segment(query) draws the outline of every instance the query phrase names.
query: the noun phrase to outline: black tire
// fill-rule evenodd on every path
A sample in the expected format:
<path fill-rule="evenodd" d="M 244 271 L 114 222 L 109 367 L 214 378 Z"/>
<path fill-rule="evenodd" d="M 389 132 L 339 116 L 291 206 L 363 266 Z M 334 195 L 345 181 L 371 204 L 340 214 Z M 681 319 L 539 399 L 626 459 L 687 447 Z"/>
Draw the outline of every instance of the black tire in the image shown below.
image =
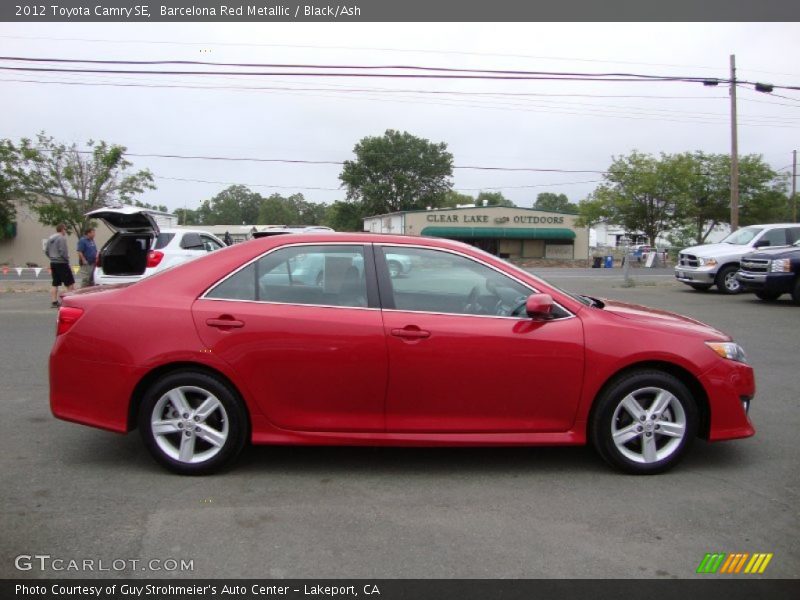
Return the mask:
<path fill-rule="evenodd" d="M 690 448 L 697 434 L 698 420 L 698 409 L 690 391 L 679 379 L 665 372 L 656 370 L 638 370 L 626 374 L 611 382 L 596 400 L 590 423 L 590 439 L 601 457 L 614 468 L 631 474 L 644 475 L 661 473 L 675 466 Z M 645 417 L 645 421 L 635 418 L 626 407 L 630 398 L 634 399 L 635 404 Z M 652 419 L 655 400 L 660 397 L 669 401 L 658 413 L 658 419 Z M 666 396 L 659 396 L 659 392 L 667 392 Z M 623 436 L 629 436 L 630 440 L 625 442 Z M 615 441 L 615 434 L 620 438 L 619 443 Z"/>
<path fill-rule="evenodd" d="M 688 284 L 691 288 L 697 291 L 705 292 L 709 290 L 712 286 L 712 284 L 703 284 L 691 283 L 693 284 Z"/>
<path fill-rule="evenodd" d="M 734 276 L 739 269 L 738 265 L 727 265 L 720 269 L 715 279 L 715 284 L 720 292 L 727 295 L 739 294 L 742 290 L 742 285 Z"/>
<path fill-rule="evenodd" d="M 247 440 L 248 422 L 244 405 L 234 390 L 221 380 L 207 373 L 191 370 L 184 370 L 168 374 L 158 380 L 145 392 L 139 409 L 138 426 L 144 443 L 158 463 L 176 473 L 186 475 L 205 475 L 216 471 L 232 461 L 242 450 Z M 208 415 L 196 412 L 207 401 Z M 161 424 L 162 433 L 158 434 L 153 430 L 156 422 Z M 177 405 L 183 405 L 186 411 L 178 415 Z"/>
<path fill-rule="evenodd" d="M 402 274 L 402 267 L 400 263 L 394 260 L 388 260 L 387 265 L 389 272 L 391 278 L 395 278 Z"/>
<path fill-rule="evenodd" d="M 795 284 L 792 293 L 792 299 L 795 305 L 800 305 L 800 277 L 796 277 Z"/>
<path fill-rule="evenodd" d="M 781 294 L 780 292 L 764 291 L 756 291 L 755 294 L 758 298 L 764 301 L 774 301 L 778 299 Z"/>

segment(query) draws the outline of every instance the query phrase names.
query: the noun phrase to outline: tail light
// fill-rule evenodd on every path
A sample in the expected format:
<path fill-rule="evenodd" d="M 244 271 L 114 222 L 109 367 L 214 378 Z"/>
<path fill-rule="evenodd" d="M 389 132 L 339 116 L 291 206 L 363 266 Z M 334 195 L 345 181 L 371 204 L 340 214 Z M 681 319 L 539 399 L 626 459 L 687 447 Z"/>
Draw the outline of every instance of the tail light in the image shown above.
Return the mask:
<path fill-rule="evenodd" d="M 162 252 L 154 250 L 148 251 L 146 267 L 151 268 L 158 266 L 162 260 L 164 256 Z"/>
<path fill-rule="evenodd" d="M 57 336 L 68 332 L 71 328 L 84 313 L 84 309 L 73 307 L 62 307 L 58 310 L 57 325 Z"/>

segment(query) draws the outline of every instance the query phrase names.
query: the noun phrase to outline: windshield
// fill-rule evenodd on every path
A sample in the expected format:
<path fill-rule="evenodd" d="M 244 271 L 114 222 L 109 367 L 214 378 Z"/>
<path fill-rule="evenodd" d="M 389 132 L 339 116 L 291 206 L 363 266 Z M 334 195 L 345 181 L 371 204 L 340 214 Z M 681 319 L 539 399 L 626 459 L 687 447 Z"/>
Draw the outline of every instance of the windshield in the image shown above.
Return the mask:
<path fill-rule="evenodd" d="M 729 236 L 722 240 L 722 243 L 737 245 L 746 245 L 762 231 L 762 228 L 754 227 L 746 227 L 730 234 Z"/>

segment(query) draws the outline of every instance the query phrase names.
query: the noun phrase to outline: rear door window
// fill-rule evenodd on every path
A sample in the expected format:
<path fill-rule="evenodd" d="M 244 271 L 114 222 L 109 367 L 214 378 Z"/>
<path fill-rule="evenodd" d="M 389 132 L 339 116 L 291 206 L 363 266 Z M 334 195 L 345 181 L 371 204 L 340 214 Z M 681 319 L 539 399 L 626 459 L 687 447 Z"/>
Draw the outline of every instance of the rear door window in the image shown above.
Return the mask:
<path fill-rule="evenodd" d="M 157 237 L 154 249 L 161 249 L 168 245 L 175 237 L 175 233 L 159 233 Z"/>
<path fill-rule="evenodd" d="M 368 307 L 368 300 L 364 246 L 337 246 L 296 246 L 279 249 L 266 255 L 224 280 L 207 293 L 206 298 L 257 301 L 309 305 L 355 307 Z"/>

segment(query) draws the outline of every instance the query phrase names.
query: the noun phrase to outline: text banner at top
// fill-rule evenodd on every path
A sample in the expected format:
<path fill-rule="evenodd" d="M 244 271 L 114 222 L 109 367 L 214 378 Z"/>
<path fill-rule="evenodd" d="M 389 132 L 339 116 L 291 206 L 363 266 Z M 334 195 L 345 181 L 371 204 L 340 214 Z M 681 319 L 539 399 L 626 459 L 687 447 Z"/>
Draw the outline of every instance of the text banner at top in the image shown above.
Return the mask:
<path fill-rule="evenodd" d="M 675 0 L 519 0 L 247 0 L 160 0 L 156 2 L 145 0 L 4 0 L 0 5 L 0 21 L 7 22 L 300 22 L 309 21 L 372 22 L 547 22 L 632 22 L 643 21 L 666 22 L 745 22 L 800 21 L 800 3 L 783 0 Z"/>

